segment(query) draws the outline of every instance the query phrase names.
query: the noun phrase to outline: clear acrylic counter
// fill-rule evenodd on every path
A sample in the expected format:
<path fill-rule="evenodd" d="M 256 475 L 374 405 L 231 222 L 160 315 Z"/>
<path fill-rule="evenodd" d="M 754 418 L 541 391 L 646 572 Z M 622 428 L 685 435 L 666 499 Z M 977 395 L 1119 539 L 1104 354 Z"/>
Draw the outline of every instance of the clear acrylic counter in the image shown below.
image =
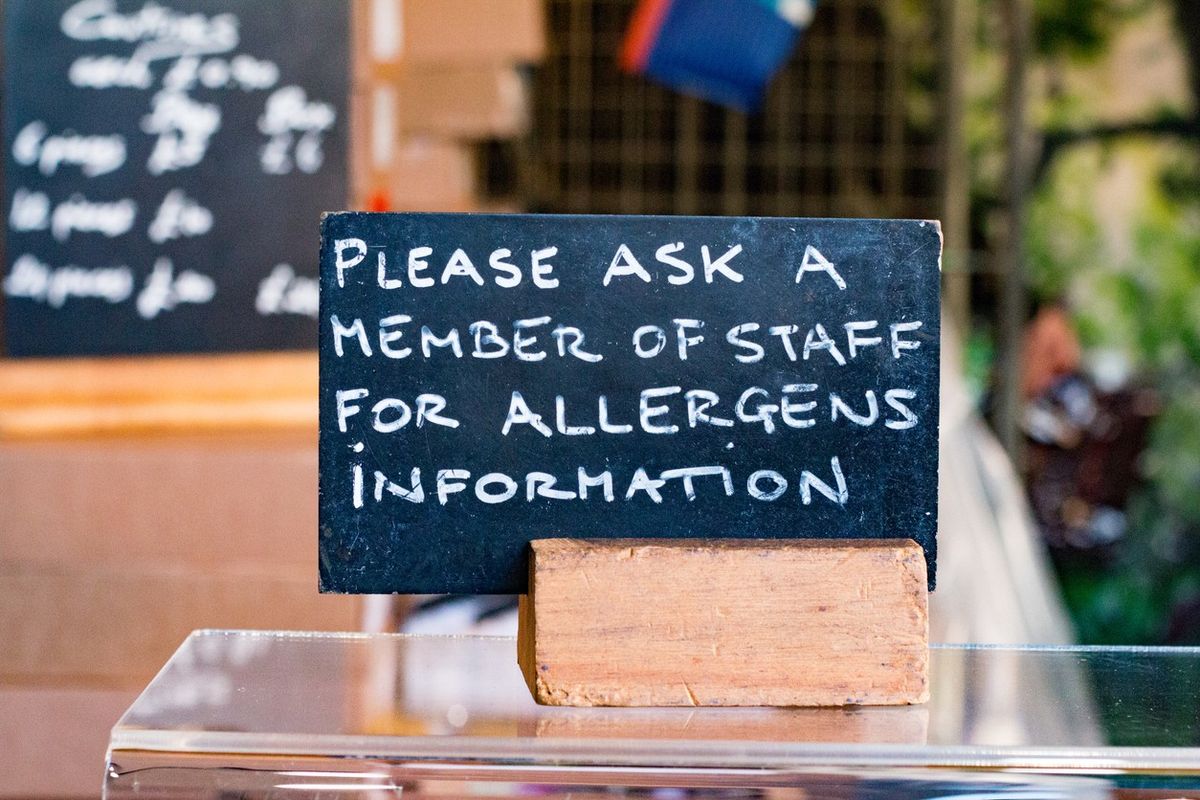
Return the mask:
<path fill-rule="evenodd" d="M 1200 796 L 1200 648 L 935 647 L 931 654 L 931 701 L 924 706 L 811 709 L 589 709 L 541 707 L 533 703 L 516 666 L 515 641 L 503 638 L 200 631 L 192 634 L 113 729 L 105 780 L 106 797 L 230 798 L 391 797 L 427 798 L 526 797 L 592 800 L 631 794 L 665 800 L 688 798 L 1012 797 L 1031 798 Z"/>

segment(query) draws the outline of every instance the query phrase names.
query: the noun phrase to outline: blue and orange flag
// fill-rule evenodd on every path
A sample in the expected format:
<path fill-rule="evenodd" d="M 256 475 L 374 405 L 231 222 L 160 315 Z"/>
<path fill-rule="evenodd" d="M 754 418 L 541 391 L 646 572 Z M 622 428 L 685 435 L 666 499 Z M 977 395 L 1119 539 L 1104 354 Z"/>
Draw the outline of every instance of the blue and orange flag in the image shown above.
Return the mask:
<path fill-rule="evenodd" d="M 641 0 L 634 13 L 621 50 L 621 67 L 630 73 L 641 74 L 670 87 L 714 102 L 746 110 L 755 110 L 761 103 L 767 82 L 789 56 L 801 31 L 807 27 L 815 10 L 815 0 Z"/>

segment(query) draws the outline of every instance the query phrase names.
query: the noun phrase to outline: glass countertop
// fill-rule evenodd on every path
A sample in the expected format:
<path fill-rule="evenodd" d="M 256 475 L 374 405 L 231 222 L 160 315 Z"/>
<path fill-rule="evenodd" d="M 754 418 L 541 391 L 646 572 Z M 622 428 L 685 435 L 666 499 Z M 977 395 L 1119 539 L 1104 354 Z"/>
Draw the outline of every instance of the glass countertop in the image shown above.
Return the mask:
<path fill-rule="evenodd" d="M 685 708 L 651 709 L 541 707 L 533 703 L 516 664 L 515 640 L 505 638 L 227 631 L 193 632 L 112 730 L 110 761 L 121 761 L 121 751 L 189 755 L 327 757 L 433 764 L 554 769 L 580 767 L 718 770 L 834 767 L 904 769 L 938 767 L 1102 775 L 1122 772 L 1200 775 L 1200 648 L 1139 648 L 939 646 L 931 651 L 931 701 L 921 706 L 821 708 Z"/>

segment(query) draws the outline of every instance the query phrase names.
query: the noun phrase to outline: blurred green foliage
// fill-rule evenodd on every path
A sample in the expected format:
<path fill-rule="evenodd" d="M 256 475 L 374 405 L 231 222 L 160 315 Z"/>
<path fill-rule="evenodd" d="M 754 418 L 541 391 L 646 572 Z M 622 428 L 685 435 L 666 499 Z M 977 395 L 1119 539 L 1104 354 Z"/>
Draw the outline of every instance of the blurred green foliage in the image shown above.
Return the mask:
<path fill-rule="evenodd" d="M 1171 189 L 1171 176 L 1195 154 L 1183 143 L 1141 141 L 1080 146 L 1063 155 L 1038 188 L 1031 204 L 1027 245 L 1034 290 L 1044 298 L 1067 294 L 1084 345 L 1090 353 L 1109 353 L 1128 366 L 1132 382 L 1155 388 L 1162 404 L 1139 468 L 1146 482 L 1135 494 L 1127 510 L 1130 530 L 1111 560 L 1080 558 L 1063 562 L 1059 573 L 1082 641 L 1093 643 L 1157 643 L 1166 640 L 1173 611 L 1200 597 L 1200 198 Z M 1118 185 L 1125 192 L 1130 216 L 1101 223 L 1104 195 Z M 1114 163 L 1124 162 L 1122 182 L 1111 179 Z M 1129 173 L 1142 178 L 1131 185 Z"/>
<path fill-rule="evenodd" d="M 1155 388 L 1162 405 L 1139 467 L 1145 483 L 1136 491 L 1127 510 L 1130 530 L 1113 552 L 1060 559 L 1060 578 L 1082 642 L 1096 643 L 1161 643 L 1169 637 L 1172 613 L 1200 601 L 1200 125 L 1195 120 L 1200 101 L 1193 77 L 1190 107 L 1159 109 L 1157 118 L 1184 120 L 1167 131 L 1154 130 L 1154 117 L 1129 120 L 1129 131 L 1110 121 L 1098 124 L 1094 98 L 1073 93 L 1055 73 L 1104 58 L 1120 25 L 1138 25 L 1143 16 L 1166 5 L 1174 11 L 1184 58 L 1193 72 L 1200 70 L 1196 31 L 1187 30 L 1189 0 L 1034 0 L 1034 47 L 1046 88 L 1032 114 L 1047 142 L 1064 129 L 1071 133 L 1037 173 L 1024 240 L 1033 296 L 1043 301 L 1066 297 L 1092 364 L 1122 365 L 1131 383 Z M 1002 179 L 1002 124 L 995 112 L 1001 89 L 994 9 L 1001 0 L 984 0 L 974 63 L 985 77 L 974 94 L 967 126 L 974 164 L 973 221 L 976 237 L 987 241 L 997 235 L 992 221 Z M 1183 637 L 1200 641 L 1199 619 Z"/>
<path fill-rule="evenodd" d="M 1033 29 L 1034 47 L 1038 54 L 1044 56 L 1070 55 L 1076 57 L 1095 57 L 1103 52 L 1108 41 L 1117 16 L 1126 12 L 1123 4 L 1119 5 L 1108 0 L 1036 0 L 1033 7 L 1034 22 Z"/>

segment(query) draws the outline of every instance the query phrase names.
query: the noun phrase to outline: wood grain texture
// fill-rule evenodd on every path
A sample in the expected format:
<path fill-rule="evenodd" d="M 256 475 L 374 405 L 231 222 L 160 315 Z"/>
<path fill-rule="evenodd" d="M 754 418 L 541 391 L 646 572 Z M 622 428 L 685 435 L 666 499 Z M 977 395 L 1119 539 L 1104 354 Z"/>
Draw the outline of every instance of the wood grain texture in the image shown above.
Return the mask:
<path fill-rule="evenodd" d="M 786 708 L 772 709 L 765 713 L 759 709 L 640 709 L 618 708 L 557 709 L 536 717 L 522 729 L 525 734 L 545 738 L 568 739 L 679 740 L 880 744 L 925 745 L 928 741 L 929 709 L 921 705 L 897 705 L 865 709 L 857 707 Z"/>
<path fill-rule="evenodd" d="M 542 704 L 574 706 L 788 706 L 891 705 L 922 703 L 928 699 L 928 625 L 926 569 L 921 547 L 911 540 L 596 540 L 548 539 L 532 541 L 529 594 L 521 598 L 517 658 L 534 698 Z"/>
<path fill-rule="evenodd" d="M 0 361 L 0 437 L 9 439 L 89 434 L 119 434 L 148 431 L 195 432 L 203 431 L 315 429 L 317 416 L 317 359 L 315 351 L 252 354 L 58 359 L 12 359 Z"/>

